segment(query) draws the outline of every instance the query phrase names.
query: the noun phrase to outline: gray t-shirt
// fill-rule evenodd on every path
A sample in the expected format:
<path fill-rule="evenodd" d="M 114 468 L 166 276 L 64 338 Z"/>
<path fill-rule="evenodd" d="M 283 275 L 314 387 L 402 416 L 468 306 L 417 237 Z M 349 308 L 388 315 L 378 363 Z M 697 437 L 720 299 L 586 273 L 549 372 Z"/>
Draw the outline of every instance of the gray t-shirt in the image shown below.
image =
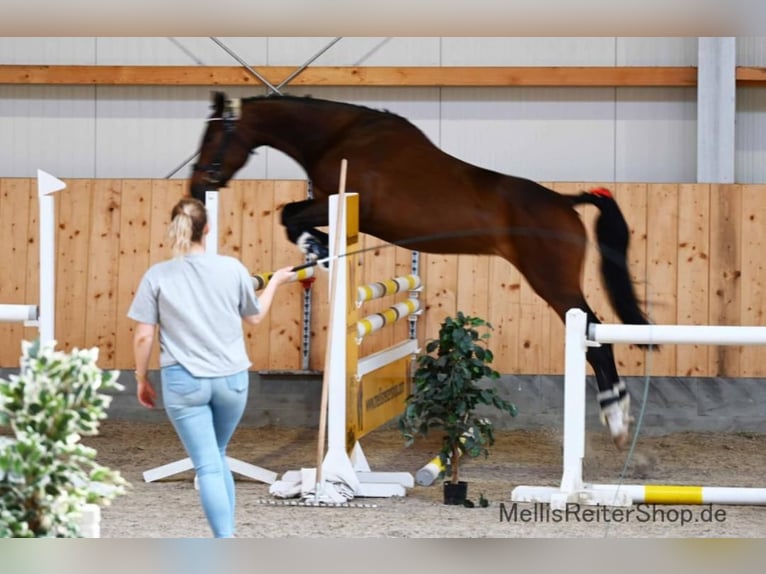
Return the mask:
<path fill-rule="evenodd" d="M 179 363 L 193 375 L 199 377 L 215 377 L 231 375 L 251 367 L 243 337 L 242 317 L 259 313 L 259 306 L 250 274 L 240 261 L 232 257 L 209 254 L 192 254 L 155 264 L 144 274 L 128 313 L 128 317 L 141 323 L 159 324 L 160 366 L 166 366 Z"/>

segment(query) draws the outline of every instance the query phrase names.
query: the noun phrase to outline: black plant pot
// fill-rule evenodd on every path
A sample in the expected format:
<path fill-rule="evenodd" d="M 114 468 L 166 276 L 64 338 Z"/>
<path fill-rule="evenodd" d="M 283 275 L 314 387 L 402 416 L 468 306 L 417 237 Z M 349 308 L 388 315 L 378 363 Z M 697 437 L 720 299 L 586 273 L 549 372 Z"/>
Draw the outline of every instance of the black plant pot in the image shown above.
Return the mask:
<path fill-rule="evenodd" d="M 463 505 L 467 496 L 467 482 L 461 481 L 455 484 L 448 481 L 443 482 L 444 505 Z"/>

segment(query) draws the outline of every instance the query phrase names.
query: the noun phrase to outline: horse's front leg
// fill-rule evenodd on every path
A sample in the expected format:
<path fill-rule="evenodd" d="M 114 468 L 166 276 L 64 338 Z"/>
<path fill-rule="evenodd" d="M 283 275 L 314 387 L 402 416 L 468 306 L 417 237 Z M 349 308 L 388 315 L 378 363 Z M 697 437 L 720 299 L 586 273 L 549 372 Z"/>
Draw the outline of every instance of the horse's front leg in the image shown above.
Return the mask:
<path fill-rule="evenodd" d="M 328 225 L 328 204 L 327 200 L 310 199 L 286 204 L 281 213 L 281 223 L 286 229 L 287 235 L 290 241 L 297 245 L 306 256 L 313 260 L 324 260 L 328 258 L 329 254 L 328 246 L 329 242 L 329 235 L 315 228 Z M 327 261 L 322 266 L 328 267 Z"/>

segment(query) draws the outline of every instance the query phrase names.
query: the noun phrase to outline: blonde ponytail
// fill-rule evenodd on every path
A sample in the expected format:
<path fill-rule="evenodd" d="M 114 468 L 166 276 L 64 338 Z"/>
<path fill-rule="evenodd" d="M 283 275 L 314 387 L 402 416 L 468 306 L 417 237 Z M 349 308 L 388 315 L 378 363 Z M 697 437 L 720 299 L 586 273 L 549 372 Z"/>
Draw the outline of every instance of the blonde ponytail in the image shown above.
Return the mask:
<path fill-rule="evenodd" d="M 182 257 L 190 252 L 193 243 L 201 243 L 204 229 L 207 223 L 207 213 L 203 204 L 198 200 L 191 198 L 182 198 L 173 208 L 171 214 L 171 221 L 168 231 L 168 236 L 174 257 Z"/>

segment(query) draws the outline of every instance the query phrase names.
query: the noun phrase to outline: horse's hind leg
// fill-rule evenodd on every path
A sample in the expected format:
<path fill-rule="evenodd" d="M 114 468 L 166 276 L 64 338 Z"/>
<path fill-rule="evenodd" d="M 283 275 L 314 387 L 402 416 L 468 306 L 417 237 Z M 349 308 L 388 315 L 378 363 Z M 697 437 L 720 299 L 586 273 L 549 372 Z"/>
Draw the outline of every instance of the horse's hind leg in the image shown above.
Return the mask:
<path fill-rule="evenodd" d="M 611 343 L 588 347 L 586 354 L 586 359 L 593 369 L 596 379 L 598 391 L 597 397 L 602 423 L 606 425 L 615 444 L 618 448 L 622 448 L 628 443 L 631 418 L 629 417 L 630 397 L 624 382 L 620 380 Z M 599 320 L 581 296 L 579 304 L 570 303 L 566 305 L 553 307 L 565 322 L 565 313 L 572 308 L 580 308 L 587 314 L 587 324 L 586 329 L 592 324 L 599 324 Z"/>
<path fill-rule="evenodd" d="M 285 227 L 289 240 L 294 243 L 311 259 L 318 260 L 327 258 L 329 254 L 328 248 L 329 240 L 328 234 L 316 229 L 316 227 L 328 225 L 328 207 L 327 200 L 318 200 L 310 199 L 302 201 L 290 203 L 283 208 L 281 216 L 281 223 Z"/>
<path fill-rule="evenodd" d="M 630 403 L 630 397 L 624 382 L 620 380 L 615 361 L 611 344 L 601 344 L 597 346 L 589 347 L 585 355 L 595 374 L 598 388 L 598 399 L 602 423 L 606 424 L 617 447 L 622 448 L 627 444 L 629 437 L 629 428 L 631 420 L 629 413 Z M 588 325 L 601 323 L 590 309 L 586 309 L 588 320 Z"/>
<path fill-rule="evenodd" d="M 584 258 L 584 243 L 574 242 L 550 243 L 541 241 L 533 242 L 527 238 L 530 243 L 526 244 L 517 266 L 527 279 L 531 287 L 550 305 L 564 322 L 567 311 L 572 308 L 582 309 L 587 315 L 588 325 L 600 322 L 587 303 L 581 290 L 580 281 L 582 263 Z M 629 399 L 624 383 L 620 381 L 611 345 L 602 344 L 598 346 L 588 348 L 586 357 L 594 372 L 597 381 L 599 406 L 602 420 L 608 427 L 613 440 L 620 449 L 628 442 L 630 420 L 628 415 Z"/>

